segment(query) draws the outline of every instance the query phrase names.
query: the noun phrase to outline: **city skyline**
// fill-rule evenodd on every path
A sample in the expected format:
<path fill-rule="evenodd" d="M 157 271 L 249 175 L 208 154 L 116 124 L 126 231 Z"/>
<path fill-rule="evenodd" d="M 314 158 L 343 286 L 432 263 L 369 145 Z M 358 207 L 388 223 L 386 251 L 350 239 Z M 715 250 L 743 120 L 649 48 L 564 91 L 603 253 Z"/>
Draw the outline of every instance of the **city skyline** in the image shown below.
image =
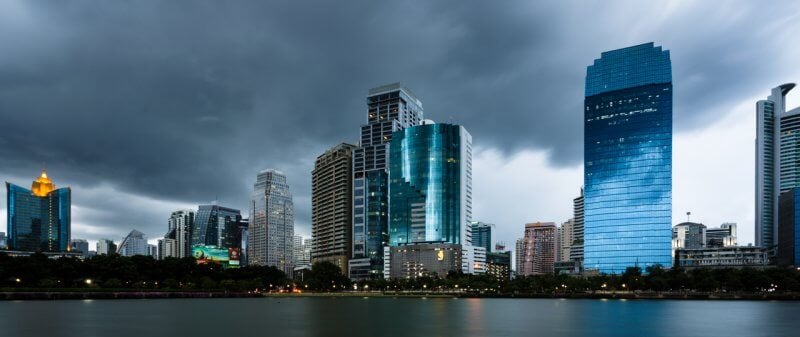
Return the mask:
<path fill-rule="evenodd" d="M 397 80 L 411 88 L 425 104 L 425 116 L 439 122 L 461 124 L 475 137 L 474 218 L 497 224 L 497 240 L 513 244 L 527 222 L 546 221 L 561 223 L 572 216 L 572 201 L 582 185 L 581 134 L 583 71 L 600 52 L 652 41 L 671 50 L 675 89 L 674 118 L 673 225 L 683 221 L 685 211 L 693 212 L 693 220 L 714 228 L 727 221 L 739 223 L 740 244 L 754 242 L 753 144 L 755 137 L 755 102 L 767 96 L 770 89 L 784 83 L 800 81 L 800 72 L 791 63 L 800 53 L 789 46 L 791 27 L 776 25 L 757 28 L 745 14 L 753 4 L 741 4 L 697 19 L 714 4 L 673 4 L 653 9 L 668 12 L 657 24 L 626 20 L 572 40 L 557 40 L 576 33 L 555 22 L 553 37 L 539 39 L 524 19 L 496 7 L 434 12 L 446 18 L 438 29 L 426 22 L 425 30 L 436 32 L 410 44 L 415 47 L 445 45 L 427 52 L 434 62 L 379 54 L 368 57 L 396 62 L 397 68 L 385 70 L 360 58 L 344 63 L 321 63 L 322 72 L 356 68 L 354 76 L 337 76 L 337 86 L 308 74 L 282 89 L 240 73 L 242 68 L 212 63 L 215 55 L 197 54 L 192 62 L 191 45 L 177 45 L 165 58 L 190 62 L 178 67 L 146 55 L 117 56 L 127 69 L 174 69 L 173 79 L 122 73 L 110 61 L 89 70 L 80 59 L 81 49 L 64 45 L 72 38 L 58 34 L 37 40 L 41 30 L 23 19 L 56 14 L 52 29 L 62 29 L 90 41 L 95 20 L 79 21 L 75 12 L 28 5 L 0 10 L 0 28 L 23 37 L 20 41 L 0 33 L 0 40 L 24 53 L 45 49 L 63 56 L 63 63 L 87 72 L 88 81 L 44 58 L 6 59 L 0 67 L 18 79 L 3 86 L 30 83 L 23 91 L 4 92 L 0 115 L 10 130 L 1 136 L 0 180 L 25 183 L 45 162 L 62 185 L 73 187 L 72 238 L 111 238 L 117 242 L 135 227 L 153 240 L 162 236 L 170 212 L 207 203 L 219 196 L 222 204 L 246 211 L 254 174 L 269 166 L 287 172 L 295 199 L 297 233 L 310 237 L 310 175 L 314 157 L 336 143 L 358 141 L 357 126 L 363 124 L 367 89 Z M 246 49 L 244 63 L 269 74 L 286 60 L 267 51 Z M 53 106 L 36 102 L 36 96 L 49 94 L 51 87 L 38 82 L 39 75 L 57 83 L 78 80 L 69 93 L 76 101 L 54 94 Z M 299 52 L 317 39 L 301 32 L 286 36 L 301 60 L 314 61 L 309 51 Z M 26 127 L 43 121 L 69 129 L 68 137 L 61 133 L 33 138 Z M 164 27 L 176 39 L 182 26 L 194 27 L 210 14 L 196 8 L 187 15 L 197 20 Z M 766 4 L 760 11 L 787 21 L 794 5 Z M 609 22 L 589 18 L 591 10 L 614 10 L 591 6 L 571 12 L 563 8 L 553 9 L 599 25 Z M 351 34 L 347 15 L 339 13 L 326 20 L 337 28 L 334 33 Z M 121 39 L 120 48 L 135 42 L 132 36 L 112 29 L 101 33 L 100 39 Z M 477 16 L 482 10 L 493 23 L 508 19 L 494 31 L 483 33 Z M 306 93 L 323 94 L 325 109 L 317 109 L 302 99 Z M 721 28 L 671 30 L 694 19 Z M 746 47 L 757 42 L 766 44 L 763 49 L 784 48 L 780 57 Z M 177 98 L 164 98 L 147 86 L 166 81 L 159 89 L 174 90 Z M 253 133 L 249 125 L 269 125 L 262 138 L 242 136 Z M 173 157 L 192 166 L 163 167 L 158 161 Z M 350 44 L 379 47 L 369 36 L 359 36 Z M 115 14 L 121 19 L 135 19 L 144 9 Z M 500 51 L 483 54 L 469 44 L 494 47 Z M 172 127 L 184 124 L 192 131 L 171 136 Z M 0 210 L 0 231 L 7 232 L 5 205 Z M 218 46 L 212 39 L 197 48 L 209 53 Z M 798 107 L 798 93 L 789 93 L 786 106 Z M 514 49 L 527 38 L 537 43 L 529 49 Z M 250 58 L 266 54 L 273 63 L 259 64 Z M 623 27 L 638 23 L 643 33 L 631 33 Z M 74 123 L 98 119 L 88 130 Z M 111 110 L 118 102 L 132 101 L 129 107 Z M 261 89 L 253 92 L 240 90 L 249 84 Z M 446 55 L 450 63 L 437 62 L 436 55 Z M 234 28 L 221 32 L 230 36 L 241 33 Z M 168 25 L 164 17 L 155 17 L 156 24 Z M 149 38 L 156 33 L 139 26 Z M 124 84 L 106 77 L 127 78 Z M 523 13 L 535 13 L 537 9 L 521 8 Z M 76 120 L 59 118 L 61 111 Z M 43 68 L 44 76 L 29 69 Z M 142 125 L 139 118 L 154 118 Z M 720 194 L 733 196 L 717 201 Z M 174 115 L 160 117 L 168 109 Z M 765 42 L 756 37 L 771 35 Z M 564 104 L 548 104 L 554 99 Z M 511 40 L 495 39 L 507 35 Z"/>

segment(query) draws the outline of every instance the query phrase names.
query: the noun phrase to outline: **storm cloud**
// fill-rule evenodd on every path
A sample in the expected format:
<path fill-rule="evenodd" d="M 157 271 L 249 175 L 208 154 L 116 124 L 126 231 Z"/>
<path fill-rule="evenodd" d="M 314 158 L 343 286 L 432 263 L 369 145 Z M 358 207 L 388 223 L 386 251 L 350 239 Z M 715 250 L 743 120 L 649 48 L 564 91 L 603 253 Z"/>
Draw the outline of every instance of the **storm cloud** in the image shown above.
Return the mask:
<path fill-rule="evenodd" d="M 478 151 L 476 169 L 476 217 L 499 225 L 502 240 L 513 241 L 525 220 L 563 221 L 571 215 L 571 199 L 581 186 L 583 85 L 586 67 L 604 51 L 651 41 L 671 51 L 675 92 L 674 115 L 676 137 L 709 131 L 743 102 L 751 104 L 778 83 L 800 81 L 795 33 L 800 31 L 800 4 L 793 2 L 698 1 L 692 2 L 598 1 L 594 2 L 464 1 L 269 1 L 69 1 L 0 1 L 0 178 L 26 186 L 44 164 L 58 186 L 73 186 L 74 237 L 117 239 L 134 227 L 154 238 L 164 234 L 169 210 L 215 201 L 245 211 L 257 171 L 272 167 L 286 172 L 295 198 L 297 232 L 310 234 L 310 174 L 315 156 L 341 141 L 356 142 L 360 125 L 365 122 L 365 99 L 368 88 L 391 82 L 403 82 L 422 99 L 426 118 L 464 125 L 472 134 Z M 501 181 L 489 174 L 507 168 L 506 182 L 530 181 L 532 191 L 504 195 Z M 560 185 L 540 184 L 534 177 L 554 177 L 563 173 L 568 179 Z M 752 177 L 736 177 L 738 193 L 752 187 Z M 752 167 L 752 151 L 730 161 Z M 709 213 L 726 211 L 711 207 Z"/>

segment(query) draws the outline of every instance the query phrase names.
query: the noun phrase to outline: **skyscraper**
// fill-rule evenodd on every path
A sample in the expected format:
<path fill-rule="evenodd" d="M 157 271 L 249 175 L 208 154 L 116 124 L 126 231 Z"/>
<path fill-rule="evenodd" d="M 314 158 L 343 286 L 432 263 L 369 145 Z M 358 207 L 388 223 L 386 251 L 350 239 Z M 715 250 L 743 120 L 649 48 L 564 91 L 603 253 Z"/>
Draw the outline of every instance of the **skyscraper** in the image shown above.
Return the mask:
<path fill-rule="evenodd" d="M 622 273 L 629 267 L 645 267 L 653 265 L 671 266 L 672 117 L 672 87 L 670 52 L 649 43 L 640 45 L 605 52 L 587 68 L 584 113 L 584 183 L 585 187 L 584 212 L 584 267 L 606 273 Z"/>
<path fill-rule="evenodd" d="M 313 242 L 311 254 L 311 263 L 327 261 L 339 266 L 345 276 L 348 272 L 348 261 L 351 255 L 352 239 L 352 177 L 352 154 L 356 146 L 350 144 L 342 143 L 328 150 L 317 158 L 312 173 L 312 234 Z"/>
<path fill-rule="evenodd" d="M 471 226 L 472 244 L 478 247 L 484 247 L 487 253 L 492 251 L 492 233 L 494 224 L 485 223 L 480 221 L 474 221 L 469 225 Z"/>
<path fill-rule="evenodd" d="M 269 169 L 260 172 L 257 176 L 251 203 L 248 233 L 247 255 L 248 263 L 254 265 L 274 266 L 291 277 L 294 268 L 293 253 L 294 221 L 294 210 L 292 196 L 285 175 L 280 171 Z"/>
<path fill-rule="evenodd" d="M 82 253 L 83 257 L 88 257 L 89 253 L 89 245 L 87 241 L 83 239 L 72 239 L 70 243 L 70 251 L 74 252 L 78 252 Z"/>
<path fill-rule="evenodd" d="M 472 191 L 472 138 L 465 128 L 459 125 L 426 123 L 394 133 L 390 146 L 389 196 L 389 210 L 390 222 L 389 229 L 391 246 L 414 243 L 439 242 L 466 245 L 472 245 L 470 232 Z"/>
<path fill-rule="evenodd" d="M 561 262 L 570 261 L 570 255 L 572 243 L 574 242 L 574 227 L 575 219 L 570 219 L 562 224 L 558 232 L 559 235 L 558 240 L 558 245 L 559 249 L 558 256 L 558 261 Z"/>
<path fill-rule="evenodd" d="M 369 279 L 378 278 L 383 275 L 383 247 L 388 244 L 388 183 L 387 160 L 388 145 L 394 132 L 418 124 L 423 118 L 422 103 L 411 91 L 398 83 L 394 83 L 369 90 L 367 101 L 367 124 L 361 126 L 359 147 L 353 151 L 353 225 L 352 258 L 350 262 L 350 278 L 355 279 Z"/>
<path fill-rule="evenodd" d="M 295 267 L 301 267 L 310 268 L 311 264 L 311 240 L 306 238 L 306 239 L 299 235 L 294 235 L 293 252 Z"/>
<path fill-rule="evenodd" d="M 43 170 L 40 176 L 33 182 L 31 190 L 6 182 L 7 192 L 7 222 L 8 232 L 7 245 L 10 250 L 52 252 L 64 252 L 69 250 L 71 234 L 71 191 L 69 187 L 57 189 L 55 185 L 47 176 L 46 171 Z"/>
<path fill-rule="evenodd" d="M 165 246 L 165 253 L 163 257 L 178 257 L 180 258 L 192 256 L 192 239 L 195 217 L 195 211 L 191 210 L 178 210 L 173 212 L 168 219 L 168 231 L 164 238 L 169 239 L 173 239 L 175 242 Z M 210 211 L 208 217 L 204 219 L 207 227 L 210 217 Z M 168 249 L 174 245 L 174 252 Z"/>
<path fill-rule="evenodd" d="M 797 187 L 782 193 L 779 198 L 780 211 L 779 216 L 779 242 L 776 256 L 778 264 L 792 266 L 800 266 L 800 187 Z"/>
<path fill-rule="evenodd" d="M 192 245 L 211 245 L 228 248 L 240 248 L 240 242 L 241 238 L 240 229 L 242 218 L 240 210 L 212 204 L 213 205 L 200 205 L 196 214 L 192 228 Z M 190 256 L 192 250 L 188 250 L 187 255 L 185 256 Z"/>
<path fill-rule="evenodd" d="M 122 241 L 117 249 L 117 253 L 122 256 L 149 255 L 149 249 L 146 237 L 143 233 L 137 230 L 132 230 Z"/>
<path fill-rule="evenodd" d="M 800 154 L 800 107 L 787 111 L 785 96 L 795 87 L 795 83 L 787 83 L 772 89 L 771 94 L 767 99 L 758 101 L 756 105 L 757 134 L 756 143 L 756 222 L 755 227 L 756 245 L 767 248 L 773 253 L 778 241 L 778 197 L 782 193 L 800 185 L 800 164 L 797 160 Z"/>
<path fill-rule="evenodd" d="M 520 238 L 516 240 L 515 247 L 514 257 L 515 263 L 514 262 L 515 268 L 515 272 L 519 275 L 521 275 L 523 262 L 524 260 L 525 238 Z"/>
<path fill-rule="evenodd" d="M 552 222 L 537 222 L 526 224 L 522 250 L 522 258 L 518 272 L 519 275 L 533 275 L 552 274 L 554 271 L 554 266 L 556 254 L 557 228 L 556 224 Z"/>
<path fill-rule="evenodd" d="M 573 228 L 573 241 L 570 247 L 569 259 L 577 263 L 579 269 L 582 268 L 584 256 L 584 241 L 585 237 L 584 214 L 584 191 L 581 187 L 580 195 L 573 200 L 573 217 L 574 221 Z"/>
<path fill-rule="evenodd" d="M 169 257 L 178 258 L 178 248 L 177 241 L 172 238 L 166 237 L 158 240 L 158 259 L 162 260 Z"/>

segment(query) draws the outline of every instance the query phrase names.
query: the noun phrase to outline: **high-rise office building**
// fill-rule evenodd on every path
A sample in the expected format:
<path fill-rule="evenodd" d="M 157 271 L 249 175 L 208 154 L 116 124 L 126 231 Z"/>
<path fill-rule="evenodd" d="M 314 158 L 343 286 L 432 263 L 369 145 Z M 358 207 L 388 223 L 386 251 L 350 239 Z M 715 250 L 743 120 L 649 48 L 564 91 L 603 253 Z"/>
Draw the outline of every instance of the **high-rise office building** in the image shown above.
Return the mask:
<path fill-rule="evenodd" d="M 294 209 L 292 195 L 285 175 L 280 171 L 269 169 L 258 173 L 251 202 L 248 232 L 247 253 L 248 264 L 255 265 L 274 266 L 286 273 L 288 277 L 292 277 L 294 266 L 293 256 L 294 222 Z"/>
<path fill-rule="evenodd" d="M 311 238 L 304 238 L 298 234 L 294 236 L 293 250 L 293 254 L 296 268 L 298 267 L 309 268 L 311 267 L 311 250 L 313 246 Z"/>
<path fill-rule="evenodd" d="M 585 115 L 584 123 L 584 268 L 607 273 L 623 273 L 629 267 L 645 268 L 652 265 L 671 266 L 672 158 L 672 78 L 669 52 L 650 43 L 605 52 L 587 68 L 584 111 Z"/>
<path fill-rule="evenodd" d="M 367 124 L 361 126 L 359 147 L 353 151 L 353 203 L 352 258 L 349 263 L 350 267 L 350 278 L 355 279 L 373 279 L 383 276 L 384 264 L 383 260 L 384 248 L 389 242 L 388 221 L 388 173 L 387 169 L 388 145 L 394 132 L 417 124 L 423 120 L 422 103 L 411 91 L 398 83 L 394 83 L 369 90 L 367 101 Z"/>
<path fill-rule="evenodd" d="M 96 254 L 100 255 L 117 254 L 117 246 L 112 240 L 106 239 L 99 239 L 96 245 Z"/>
<path fill-rule="evenodd" d="M 345 276 L 348 272 L 348 261 L 351 255 L 352 239 L 352 210 L 353 203 L 352 180 L 353 176 L 352 165 L 353 151 L 357 146 L 345 143 L 341 143 L 317 157 L 312 174 L 312 234 L 313 242 L 311 254 L 311 264 L 326 261 L 339 266 Z"/>
<path fill-rule="evenodd" d="M 471 226 L 472 244 L 478 247 L 484 247 L 487 253 L 492 251 L 492 233 L 494 228 L 494 224 L 485 223 L 480 221 L 474 221 L 469 225 Z"/>
<path fill-rule="evenodd" d="M 165 246 L 165 252 L 163 257 L 178 257 L 180 258 L 192 256 L 192 239 L 195 217 L 195 211 L 191 210 L 179 210 L 172 212 L 168 220 L 168 231 L 164 238 L 175 240 L 174 245 L 175 249 L 174 253 L 168 249 L 171 246 Z M 203 219 L 208 227 L 210 220 L 211 212 L 207 212 Z M 206 233 L 208 232 L 206 227 Z M 196 233 L 199 235 L 202 233 Z"/>
<path fill-rule="evenodd" d="M 0 232 L 0 249 L 6 249 L 6 236 L 5 232 Z"/>
<path fill-rule="evenodd" d="M 241 213 L 239 210 L 214 204 L 210 205 L 200 205 L 196 214 L 192 228 L 192 245 L 211 245 L 219 247 L 232 248 L 240 248 L 242 219 Z M 191 250 L 186 253 L 191 255 Z"/>
<path fill-rule="evenodd" d="M 395 133 L 390 144 L 389 197 L 389 220 L 390 246 L 414 243 L 439 242 L 466 245 L 472 245 L 470 232 L 472 191 L 472 142 L 470 134 L 461 125 L 425 123 Z"/>
<path fill-rule="evenodd" d="M 149 244 L 147 246 L 147 254 L 155 259 L 158 259 L 158 247 L 157 245 Z"/>
<path fill-rule="evenodd" d="M 787 83 L 772 89 L 771 94 L 767 99 L 758 101 L 756 105 L 757 135 L 755 147 L 756 147 L 756 222 L 755 227 L 756 245 L 766 248 L 772 253 L 779 240 L 778 235 L 778 198 L 780 194 L 800 185 L 800 163 L 797 159 L 800 155 L 800 107 L 787 111 L 785 95 L 795 87 L 795 83 Z"/>
<path fill-rule="evenodd" d="M 779 200 L 779 223 L 777 259 L 778 264 L 790 266 L 800 266 L 800 187 L 795 187 L 781 194 Z"/>
<path fill-rule="evenodd" d="M 562 224 L 558 232 L 558 245 L 559 249 L 557 261 L 561 262 L 570 261 L 570 255 L 572 243 L 574 242 L 574 225 L 575 221 L 574 218 L 562 223 Z"/>
<path fill-rule="evenodd" d="M 8 232 L 7 247 L 12 250 L 36 252 L 65 252 L 69 250 L 71 234 L 71 191 L 69 187 L 57 189 L 55 184 L 48 177 L 45 170 L 32 184 L 31 190 L 6 182 L 7 194 L 7 226 Z"/>
<path fill-rule="evenodd" d="M 514 263 L 516 275 L 521 275 L 524 258 L 525 244 L 525 238 L 520 238 L 516 240 L 515 246 L 514 257 L 515 263 Z"/>
<path fill-rule="evenodd" d="M 122 256 L 148 255 L 150 253 L 146 237 L 143 233 L 137 230 L 132 230 L 122 241 L 117 249 L 117 253 Z"/>
<path fill-rule="evenodd" d="M 81 252 L 83 257 L 88 257 L 89 253 L 89 246 L 88 241 L 87 241 L 83 239 L 72 239 L 70 243 L 70 251 L 73 252 Z"/>
<path fill-rule="evenodd" d="M 525 232 L 522 250 L 522 260 L 518 272 L 519 275 L 540 275 L 553 273 L 556 254 L 557 238 L 557 227 L 555 223 L 551 222 L 537 222 L 525 224 Z"/>
<path fill-rule="evenodd" d="M 580 195 L 573 200 L 573 241 L 570 246 L 569 259 L 577 264 L 579 269 L 582 267 L 584 256 L 584 238 L 585 234 L 584 217 L 584 193 L 583 188 L 581 188 Z"/>

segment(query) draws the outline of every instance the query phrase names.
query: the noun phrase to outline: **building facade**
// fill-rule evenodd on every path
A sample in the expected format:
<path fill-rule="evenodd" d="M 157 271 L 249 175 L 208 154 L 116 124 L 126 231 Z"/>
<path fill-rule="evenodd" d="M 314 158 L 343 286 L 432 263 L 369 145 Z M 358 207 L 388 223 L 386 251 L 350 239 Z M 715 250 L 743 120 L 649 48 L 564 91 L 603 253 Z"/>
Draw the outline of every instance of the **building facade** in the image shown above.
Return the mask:
<path fill-rule="evenodd" d="M 579 269 L 582 266 L 584 257 L 584 193 L 583 188 L 581 188 L 580 195 L 573 200 L 573 241 L 570 246 L 569 259 L 577 264 Z"/>
<path fill-rule="evenodd" d="M 672 159 L 672 85 L 670 52 L 649 43 L 606 52 L 587 69 L 584 111 L 584 190 L 584 268 L 606 273 L 621 274 L 629 267 L 660 265 L 666 268 L 671 267 Z"/>
<path fill-rule="evenodd" d="M 737 224 L 728 222 L 729 223 L 724 223 L 718 228 L 706 228 L 706 248 L 716 248 L 737 246 Z"/>
<path fill-rule="evenodd" d="M 242 219 L 240 210 L 212 204 L 213 205 L 200 205 L 196 214 L 193 225 L 191 227 L 191 246 L 198 245 L 204 245 L 231 248 L 240 248 Z M 191 247 L 189 249 L 186 256 L 191 256 Z"/>
<path fill-rule="evenodd" d="M 71 229 L 71 191 L 69 187 L 57 189 L 55 184 L 47 177 L 46 171 L 43 170 L 40 176 L 33 182 L 31 190 L 6 182 L 7 194 L 7 223 L 8 235 L 6 244 L 9 250 L 40 252 L 66 252 L 70 249 Z"/>
<path fill-rule="evenodd" d="M 169 251 L 163 257 L 176 257 L 180 258 L 192 256 L 192 245 L 195 216 L 195 211 L 191 210 L 179 210 L 172 212 L 168 220 L 168 231 L 164 238 L 174 240 L 175 248 L 175 252 Z M 211 212 L 207 212 L 204 217 L 206 229 L 203 233 L 206 233 L 209 225 Z M 216 224 L 211 224 L 211 226 L 216 227 Z M 204 235 L 203 240 L 207 239 Z M 196 234 L 200 236 L 201 232 Z"/>
<path fill-rule="evenodd" d="M 706 248 L 706 226 L 700 223 L 684 222 L 673 227 L 672 234 L 672 245 L 673 249 L 697 249 Z"/>
<path fill-rule="evenodd" d="M 518 274 L 522 276 L 552 274 L 554 271 L 554 265 L 557 252 L 556 250 L 557 242 L 557 225 L 552 222 L 537 222 L 525 224 L 525 232 L 523 244 L 522 260 Z"/>
<path fill-rule="evenodd" d="M 166 258 L 179 258 L 178 251 L 179 251 L 178 246 L 177 240 L 169 238 L 158 239 L 158 254 L 157 259 L 162 260 Z"/>
<path fill-rule="evenodd" d="M 396 246 L 386 247 L 390 253 L 387 257 L 388 261 L 388 278 L 402 278 L 407 279 L 427 276 L 430 277 L 444 277 L 451 271 L 456 271 L 462 268 L 462 255 L 461 245 L 446 243 L 433 243 L 427 244 Z"/>
<path fill-rule="evenodd" d="M 352 161 L 355 145 L 341 143 L 317 157 L 312 174 L 312 237 L 311 264 L 324 261 L 330 262 L 341 268 L 343 274 L 348 275 L 348 261 L 351 256 L 352 240 L 353 181 Z"/>
<path fill-rule="evenodd" d="M 293 253 L 295 264 L 295 268 L 303 268 L 310 269 L 311 265 L 311 250 L 313 245 L 312 242 L 313 242 L 311 238 L 304 238 L 299 235 L 295 235 L 294 238 L 293 249 Z"/>
<path fill-rule="evenodd" d="M 558 248 L 559 248 L 557 260 L 559 262 L 570 261 L 571 252 L 572 244 L 575 240 L 574 239 L 574 225 L 575 221 L 574 218 L 563 223 L 559 229 L 558 234 Z"/>
<path fill-rule="evenodd" d="M 383 276 L 384 262 L 383 263 L 384 247 L 388 245 L 389 238 L 388 229 L 389 223 L 388 212 L 388 146 L 394 132 L 418 124 L 423 118 L 422 103 L 411 91 L 398 83 L 394 83 L 369 90 L 367 101 L 367 123 L 361 126 L 359 147 L 353 151 L 353 201 L 352 258 L 349 263 L 350 267 L 350 277 L 357 280 L 379 278 Z"/>
<path fill-rule="evenodd" d="M 260 172 L 257 176 L 251 206 L 248 231 L 247 258 L 249 264 L 254 265 L 274 266 L 291 277 L 294 268 L 293 253 L 294 221 L 294 208 L 292 196 L 285 175 L 280 171 L 268 169 Z"/>
<path fill-rule="evenodd" d="M 70 243 L 70 251 L 73 252 L 79 252 L 81 253 L 83 257 L 88 257 L 89 253 L 89 242 L 83 239 L 72 239 Z"/>
<path fill-rule="evenodd" d="M 769 259 L 766 249 L 760 247 L 748 246 L 738 246 L 734 247 L 713 248 L 691 249 L 678 249 L 675 253 L 675 266 L 686 269 L 701 268 L 731 268 L 754 267 L 763 267 L 767 266 Z"/>
<path fill-rule="evenodd" d="M 146 237 L 143 233 L 137 230 L 132 230 L 121 242 L 118 247 L 117 253 L 122 256 L 149 255 L 150 253 Z"/>
<path fill-rule="evenodd" d="M 494 224 L 486 223 L 479 221 L 473 221 L 470 225 L 471 227 L 472 245 L 478 247 L 482 247 L 488 252 L 492 252 L 492 243 L 493 238 L 492 233 L 495 226 Z"/>
<path fill-rule="evenodd" d="M 800 107 L 787 111 L 786 106 L 786 95 L 795 87 L 795 83 L 787 83 L 772 89 L 767 99 L 758 101 L 756 105 L 756 118 L 757 122 L 756 139 L 756 179 L 755 183 L 756 219 L 755 229 L 756 244 L 773 252 L 778 242 L 778 200 L 780 193 L 787 191 L 792 188 L 800 186 L 800 163 L 797 159 L 800 154 Z"/>
<path fill-rule="evenodd" d="M 517 275 L 521 275 L 525 252 L 525 238 L 520 238 L 515 241 L 514 262 L 514 271 Z"/>
<path fill-rule="evenodd" d="M 100 255 L 117 254 L 117 246 L 112 240 L 106 239 L 99 239 L 96 245 L 96 254 Z"/>
<path fill-rule="evenodd" d="M 779 200 L 779 216 L 777 262 L 779 265 L 790 266 L 800 266 L 800 186 L 781 193 Z"/>
<path fill-rule="evenodd" d="M 6 235 L 5 232 L 0 232 L 0 249 L 6 249 L 7 247 Z"/>
<path fill-rule="evenodd" d="M 512 274 L 511 265 L 511 254 L 510 250 L 505 252 L 490 252 L 486 254 L 486 275 L 492 276 L 500 282 L 505 282 L 511 279 Z"/>

